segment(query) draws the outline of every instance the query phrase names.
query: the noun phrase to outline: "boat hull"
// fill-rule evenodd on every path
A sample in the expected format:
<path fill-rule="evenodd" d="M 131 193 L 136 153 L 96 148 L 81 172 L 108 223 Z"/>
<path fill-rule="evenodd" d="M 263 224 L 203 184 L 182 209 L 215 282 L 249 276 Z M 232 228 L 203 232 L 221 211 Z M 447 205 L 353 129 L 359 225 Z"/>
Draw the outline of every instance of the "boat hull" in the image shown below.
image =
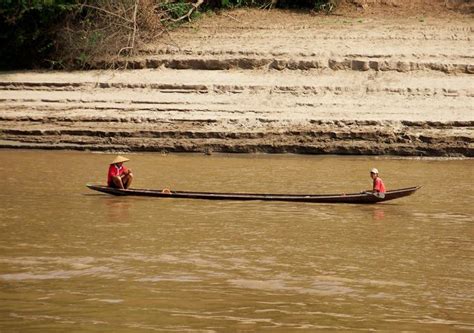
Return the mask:
<path fill-rule="evenodd" d="M 397 199 L 411 195 L 417 191 L 421 186 L 412 187 L 394 190 L 386 192 L 384 197 L 377 196 L 370 192 L 343 194 L 318 195 L 310 194 L 306 195 L 302 194 L 268 194 L 246 193 L 223 193 L 201 192 L 178 191 L 139 189 L 118 189 L 100 185 L 87 184 L 87 187 L 93 190 L 117 196 L 140 196 L 164 198 L 187 199 L 224 200 L 231 200 L 248 201 L 252 200 L 269 201 L 301 202 L 318 203 L 337 203 L 360 204 L 372 204 Z"/>

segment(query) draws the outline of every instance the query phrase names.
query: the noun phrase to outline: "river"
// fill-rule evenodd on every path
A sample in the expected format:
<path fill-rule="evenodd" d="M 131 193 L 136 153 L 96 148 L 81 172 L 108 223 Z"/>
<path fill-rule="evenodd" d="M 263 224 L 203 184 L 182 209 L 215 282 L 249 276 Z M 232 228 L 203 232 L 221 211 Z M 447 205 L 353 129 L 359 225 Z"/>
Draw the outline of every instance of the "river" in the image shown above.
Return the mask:
<path fill-rule="evenodd" d="M 259 332 L 380 331 L 457 332 L 474 330 L 474 277 L 473 160 L 399 159 L 395 158 L 275 155 L 193 155 L 129 154 L 128 166 L 134 170 L 136 188 L 168 188 L 180 190 L 283 193 L 323 193 L 356 192 L 370 187 L 369 169 L 377 166 L 388 189 L 422 185 L 422 189 L 410 197 L 375 205 L 339 205 L 299 203 L 180 200 L 132 197 L 116 197 L 89 191 L 85 183 L 104 183 L 108 164 L 116 155 L 85 152 L 0 150 L 2 188 L 0 195 L 0 332 Z"/>

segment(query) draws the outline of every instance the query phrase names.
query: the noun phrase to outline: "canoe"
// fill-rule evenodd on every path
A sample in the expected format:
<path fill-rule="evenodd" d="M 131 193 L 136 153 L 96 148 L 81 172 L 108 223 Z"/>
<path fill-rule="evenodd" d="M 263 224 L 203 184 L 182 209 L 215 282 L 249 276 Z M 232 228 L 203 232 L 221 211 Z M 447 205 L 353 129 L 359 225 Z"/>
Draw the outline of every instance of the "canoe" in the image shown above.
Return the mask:
<path fill-rule="evenodd" d="M 416 192 L 422 186 L 418 186 L 387 191 L 384 197 L 377 196 L 370 192 L 353 193 L 345 194 L 329 194 L 325 195 L 311 194 L 269 194 L 247 193 L 224 193 L 202 192 L 178 191 L 171 191 L 167 189 L 160 190 L 142 189 L 118 189 L 100 185 L 86 184 L 89 189 L 117 196 L 140 196 L 166 198 L 221 200 L 246 200 L 276 201 L 297 202 L 322 203 L 339 203 L 362 204 L 370 204 L 392 200 L 408 196 Z"/>

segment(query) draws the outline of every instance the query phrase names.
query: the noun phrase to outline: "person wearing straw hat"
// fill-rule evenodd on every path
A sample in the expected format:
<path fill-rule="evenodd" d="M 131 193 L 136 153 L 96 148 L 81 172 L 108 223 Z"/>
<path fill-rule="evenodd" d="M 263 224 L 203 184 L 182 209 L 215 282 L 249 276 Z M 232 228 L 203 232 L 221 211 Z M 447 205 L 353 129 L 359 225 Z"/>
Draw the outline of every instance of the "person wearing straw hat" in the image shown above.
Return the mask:
<path fill-rule="evenodd" d="M 373 180 L 373 186 L 372 193 L 377 196 L 381 197 L 385 197 L 386 188 L 382 180 L 379 176 L 379 172 L 378 169 L 374 168 L 370 170 L 370 175 Z"/>
<path fill-rule="evenodd" d="M 108 186 L 114 188 L 125 189 L 129 188 L 131 184 L 133 179 L 133 175 L 131 169 L 126 168 L 122 163 L 129 161 L 129 159 L 122 156 L 117 156 L 110 164 L 107 181 Z"/>

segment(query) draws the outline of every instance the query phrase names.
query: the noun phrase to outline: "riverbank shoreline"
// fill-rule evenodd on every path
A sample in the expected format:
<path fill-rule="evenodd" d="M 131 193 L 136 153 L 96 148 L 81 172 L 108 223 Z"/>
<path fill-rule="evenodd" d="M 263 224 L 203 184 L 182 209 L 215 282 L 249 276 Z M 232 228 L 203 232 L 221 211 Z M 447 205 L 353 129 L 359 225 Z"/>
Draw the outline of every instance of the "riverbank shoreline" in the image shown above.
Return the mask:
<path fill-rule="evenodd" d="M 139 57 L 127 63 L 128 70 L 97 70 L 72 72 L 46 71 L 0 72 L 0 148 L 60 149 L 102 151 L 234 153 L 274 153 L 464 157 L 474 157 L 474 52 L 472 47 L 473 27 L 468 19 L 440 17 L 385 19 L 381 17 L 355 18 L 332 16 L 325 17 L 279 11 L 240 10 L 192 23 L 174 31 L 158 43 L 143 46 Z M 95 67 L 110 67 L 111 63 L 97 63 Z"/>

